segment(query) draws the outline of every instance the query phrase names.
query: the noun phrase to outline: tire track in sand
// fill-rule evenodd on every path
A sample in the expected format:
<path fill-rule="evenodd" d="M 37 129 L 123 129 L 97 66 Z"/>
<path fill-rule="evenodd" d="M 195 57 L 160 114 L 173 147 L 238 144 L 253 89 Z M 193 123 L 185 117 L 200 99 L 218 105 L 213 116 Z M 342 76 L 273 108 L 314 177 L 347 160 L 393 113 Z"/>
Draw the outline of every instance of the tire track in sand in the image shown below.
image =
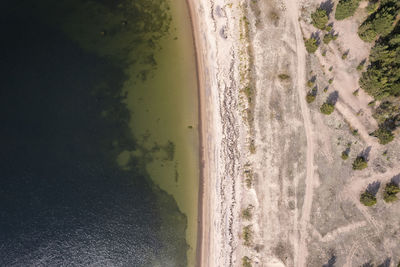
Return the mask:
<path fill-rule="evenodd" d="M 314 163 L 313 165 L 314 157 L 314 153 L 310 112 L 305 99 L 305 85 L 306 79 L 305 77 L 306 53 L 299 21 L 298 8 L 298 1 L 286 0 L 287 14 L 291 20 L 294 28 L 296 44 L 297 66 L 297 82 L 296 86 L 298 91 L 301 111 L 304 122 L 305 131 L 307 143 L 306 162 L 306 173 L 305 184 L 306 186 L 301 216 L 299 224 L 299 240 L 297 244 L 295 244 L 295 256 L 294 254 L 295 266 L 301 267 L 306 266 L 306 259 L 308 254 L 306 241 L 307 233 L 307 227 L 309 220 L 312 206 L 314 185 Z M 299 222 L 298 218 L 295 219 Z"/>

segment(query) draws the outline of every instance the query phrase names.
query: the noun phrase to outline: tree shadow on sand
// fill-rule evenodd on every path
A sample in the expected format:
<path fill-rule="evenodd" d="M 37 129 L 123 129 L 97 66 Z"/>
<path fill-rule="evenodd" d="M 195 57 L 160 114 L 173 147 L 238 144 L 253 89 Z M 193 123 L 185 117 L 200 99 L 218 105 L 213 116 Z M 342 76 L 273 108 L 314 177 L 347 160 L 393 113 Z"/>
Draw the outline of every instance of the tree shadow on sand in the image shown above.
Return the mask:
<path fill-rule="evenodd" d="M 321 267 L 334 267 L 336 262 L 336 258 L 338 258 L 334 255 L 333 254 L 326 264 L 325 264 Z"/>
<path fill-rule="evenodd" d="M 334 3 L 330 0 L 326 0 L 328 1 L 325 1 L 320 4 L 320 8 L 324 9 L 327 13 L 328 16 L 332 13 L 334 5 Z"/>
<path fill-rule="evenodd" d="M 379 190 L 381 183 L 382 182 L 376 181 L 374 182 L 369 184 L 367 188 L 367 191 L 375 196 Z"/>
<path fill-rule="evenodd" d="M 329 104 L 335 105 L 337 103 L 339 96 L 339 95 L 338 91 L 335 91 L 333 92 L 328 96 L 327 101 Z"/>

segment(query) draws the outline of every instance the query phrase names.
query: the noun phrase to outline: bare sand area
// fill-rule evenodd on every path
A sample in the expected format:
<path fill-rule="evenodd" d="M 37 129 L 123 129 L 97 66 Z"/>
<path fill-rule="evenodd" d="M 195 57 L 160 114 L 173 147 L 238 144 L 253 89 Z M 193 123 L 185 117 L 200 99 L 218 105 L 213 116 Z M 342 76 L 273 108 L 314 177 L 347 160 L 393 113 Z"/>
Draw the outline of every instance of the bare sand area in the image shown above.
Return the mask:
<path fill-rule="evenodd" d="M 383 188 L 387 182 L 400 180 L 400 137 L 385 147 L 368 134 L 377 127 L 369 103 L 372 99 L 361 90 L 356 94 L 360 72 L 355 69 L 368 56 L 371 45 L 363 43 L 357 36 L 357 28 L 366 16 L 364 9 L 360 8 L 352 18 L 342 21 L 329 20 L 340 37 L 327 45 L 322 43 L 315 54 L 307 54 L 303 39 L 313 34 L 322 34 L 310 24 L 310 14 L 323 2 L 311 0 L 254 0 L 250 1 L 200 0 L 187 0 L 190 7 L 195 39 L 200 90 L 203 172 L 200 192 L 198 258 L 198 266 L 372 266 L 396 266 L 400 260 L 400 201 L 389 204 L 382 200 Z M 375 191 L 379 203 L 373 207 L 364 207 L 359 200 L 360 194 L 368 188 Z M 329 117 L 320 113 L 320 107 L 326 99 L 333 96 L 337 98 L 335 110 Z M 304 98 L 309 90 L 305 82 L 314 78 L 317 89 L 316 100 L 309 105 Z M 352 170 L 352 161 L 361 154 L 368 158 L 368 167 L 360 172 Z M 347 149 L 350 157 L 343 161 L 341 155 Z M 329 2 L 333 11 L 337 1 Z M 348 52 L 348 56 L 343 58 L 343 52 Z"/>

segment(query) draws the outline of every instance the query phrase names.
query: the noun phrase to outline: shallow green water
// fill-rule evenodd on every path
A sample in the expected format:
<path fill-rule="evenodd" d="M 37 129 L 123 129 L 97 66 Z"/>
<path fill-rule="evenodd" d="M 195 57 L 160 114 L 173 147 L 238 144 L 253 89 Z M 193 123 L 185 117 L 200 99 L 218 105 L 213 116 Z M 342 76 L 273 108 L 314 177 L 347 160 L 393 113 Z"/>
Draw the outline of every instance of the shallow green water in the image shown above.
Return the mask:
<path fill-rule="evenodd" d="M 114 212 L 109 229 L 119 229 L 112 236 L 124 242 L 117 254 L 113 254 L 114 240 L 98 235 L 102 248 L 94 246 L 91 256 L 76 257 L 87 264 L 100 259 L 106 264 L 118 263 L 119 256 L 122 263 L 147 266 L 181 266 L 194 264 L 196 242 L 198 182 L 199 175 L 197 94 L 194 55 L 189 19 L 184 0 L 169 2 L 165 0 L 120 1 L 102 0 L 68 0 L 60 1 L 40 0 L 14 2 L 5 6 L 2 21 L 11 34 L 3 38 L 5 49 L 9 49 L 5 38 L 15 50 L 1 67 L 9 72 L 10 82 L 6 81 L 4 88 L 19 88 L 2 95 L 4 114 L 15 98 L 14 91 L 18 93 L 21 108 L 15 118 L 29 114 L 25 121 L 26 128 L 18 132 L 26 133 L 10 143 L 8 134 L 3 140 L 11 144 L 8 158 L 15 153 L 15 160 L 19 160 L 21 171 L 30 164 L 15 148 L 24 143 L 37 144 L 29 150 L 38 160 L 45 144 L 52 144 L 43 161 L 35 161 L 36 168 L 54 170 L 56 179 L 43 179 L 36 185 L 40 172 L 29 174 L 32 192 L 39 188 L 40 196 L 31 195 L 34 199 L 53 195 L 52 182 L 62 193 L 52 206 L 41 205 L 28 207 L 25 213 L 34 214 L 46 206 L 50 215 L 57 210 L 74 210 L 69 219 L 82 222 L 81 214 L 91 214 L 91 225 L 82 226 L 81 236 L 86 236 L 89 228 L 104 229 L 95 223 L 103 202 L 105 210 Z M 76 189 L 67 190 L 72 179 L 86 200 L 96 193 L 96 213 L 73 196 Z M 45 253 L 57 252 L 60 248 L 47 245 L 50 251 L 32 252 L 37 246 L 25 245 L 22 240 L 18 245 L 25 248 L 28 255 L 52 258 Z M 2 208 L 5 212 L 5 227 L 12 227 L 17 211 L 4 200 Z M 2 197 L 19 198 L 21 185 L 17 183 L 10 192 L 2 192 Z M 16 240 L 20 232 L 30 232 L 23 226 L 10 230 L 10 240 Z M 6 239 L 0 255 L 14 255 L 7 250 L 15 246 Z M 31 125 L 44 125 L 41 131 L 29 135 Z M 64 167 L 76 174 L 64 178 L 59 173 Z M 84 239 L 73 245 L 75 253 L 85 246 Z M 25 257 L 16 264 L 34 264 L 35 260 Z M 21 57 L 20 67 L 12 68 L 14 57 Z M 64 256 L 61 261 L 46 262 L 52 264 L 67 263 L 70 256 Z M 103 170 L 108 174 L 97 183 L 95 179 L 86 181 L 87 177 L 103 177 Z M 38 142 L 45 132 L 50 134 L 47 143 Z M 44 226 L 44 232 L 32 232 L 32 236 L 43 236 L 50 227 Z M 44 225 L 55 218 L 43 214 Z M 142 217 L 143 221 L 136 223 L 127 218 Z M 70 129 L 80 129 L 75 138 Z M 59 216 L 59 222 L 65 221 L 66 213 Z M 74 150 L 69 154 L 64 151 L 71 145 Z M 50 121 L 43 114 L 54 114 Z M 10 115 L 9 120 L 11 129 L 14 123 Z M 101 162 L 91 160 L 101 156 Z M 140 248 L 141 243 L 146 244 L 147 249 Z M 29 103 L 30 94 L 36 96 Z M 21 199 L 21 203 L 33 201 Z M 55 225 L 54 232 L 61 231 Z M 12 174 L 18 177 L 25 175 L 25 174 Z M 11 182 L 2 177 L 6 184 Z M 19 38 L 17 48 L 15 38 Z"/>
<path fill-rule="evenodd" d="M 132 93 L 128 93 L 127 102 L 129 109 L 133 111 L 131 125 L 135 134 L 141 142 L 149 151 L 153 149 L 152 156 L 152 161 L 147 164 L 147 170 L 154 181 L 163 189 L 172 194 L 177 202 L 179 208 L 188 218 L 187 240 L 190 247 L 188 253 L 190 265 L 194 265 L 194 261 L 197 231 L 197 212 L 199 168 L 198 129 L 197 85 L 196 80 L 194 51 L 188 14 L 184 0 L 178 0 L 171 4 L 171 13 L 174 18 L 171 23 L 171 34 L 161 40 L 160 45 L 162 49 L 155 54 L 154 58 L 157 63 L 157 68 L 152 77 L 142 82 L 128 80 L 124 85 L 124 89 L 128 92 L 138 86 L 141 90 L 132 90 Z M 168 155 L 169 150 L 174 150 L 173 155 Z M 156 145 L 165 149 L 155 150 Z M 122 157 L 126 160 L 127 152 Z M 138 152 L 132 151 L 133 155 Z"/>

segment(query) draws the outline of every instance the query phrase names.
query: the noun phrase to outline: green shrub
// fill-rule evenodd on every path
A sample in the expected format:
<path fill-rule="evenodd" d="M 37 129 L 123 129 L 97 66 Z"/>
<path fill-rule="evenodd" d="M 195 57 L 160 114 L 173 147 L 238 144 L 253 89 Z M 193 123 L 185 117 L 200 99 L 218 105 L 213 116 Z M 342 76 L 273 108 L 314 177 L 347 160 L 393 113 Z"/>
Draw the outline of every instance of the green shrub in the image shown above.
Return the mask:
<path fill-rule="evenodd" d="M 347 160 L 349 156 L 347 151 L 343 151 L 341 155 L 341 157 L 343 160 Z"/>
<path fill-rule="evenodd" d="M 326 10 L 322 9 L 323 8 L 318 8 L 315 12 L 311 14 L 312 22 L 312 23 L 315 27 L 319 29 L 324 30 L 329 19 L 327 14 Z"/>
<path fill-rule="evenodd" d="M 338 4 L 337 5 L 335 15 L 335 19 L 340 20 L 350 17 L 354 14 L 359 5 L 360 0 L 339 0 Z"/>
<path fill-rule="evenodd" d="M 334 37 L 333 34 L 329 33 L 327 34 L 325 34 L 323 38 L 323 42 L 326 44 L 330 44 L 328 43 L 333 40 Z"/>
<path fill-rule="evenodd" d="M 326 102 L 325 103 L 324 102 L 320 108 L 321 113 L 325 114 L 326 115 L 330 115 L 334 110 L 334 105 L 330 103 Z"/>
<path fill-rule="evenodd" d="M 244 240 L 244 245 L 246 246 L 250 246 L 251 244 L 252 234 L 253 234 L 252 230 L 251 225 L 248 225 L 243 228 L 242 236 Z"/>
<path fill-rule="evenodd" d="M 251 220 L 252 216 L 252 210 L 253 206 L 251 205 L 250 204 L 247 208 L 242 210 L 242 217 L 247 220 Z"/>
<path fill-rule="evenodd" d="M 305 40 L 305 46 L 308 53 L 315 53 L 318 48 L 318 46 L 317 39 L 313 37 L 312 37 L 309 39 Z"/>
<path fill-rule="evenodd" d="M 312 80 L 308 80 L 306 84 L 308 88 L 309 87 L 311 87 L 315 84 L 314 83 Z"/>
<path fill-rule="evenodd" d="M 396 201 L 398 199 L 396 195 L 396 194 L 400 192 L 400 187 L 393 183 L 388 183 L 385 188 L 383 197 L 385 202 L 387 202 L 387 203 Z"/>
<path fill-rule="evenodd" d="M 245 256 L 242 258 L 242 267 L 249 267 L 253 266 L 251 264 L 251 259 L 249 257 Z"/>
<path fill-rule="evenodd" d="M 310 104 L 311 103 L 315 101 L 316 97 L 317 96 L 313 95 L 310 91 L 308 94 L 307 92 L 306 98 L 306 102 Z"/>
<path fill-rule="evenodd" d="M 327 83 L 332 84 L 333 80 L 333 78 L 332 78 L 327 81 L 329 82 Z"/>
<path fill-rule="evenodd" d="M 332 31 L 333 27 L 332 25 L 327 25 L 325 28 L 325 29 L 328 33 Z"/>
<path fill-rule="evenodd" d="M 253 141 L 252 139 L 249 146 L 249 150 L 251 154 L 255 154 L 256 152 L 256 148 L 254 139 Z"/>
<path fill-rule="evenodd" d="M 286 80 L 290 78 L 291 77 L 287 74 L 280 74 L 278 75 L 279 79 L 284 80 Z"/>
<path fill-rule="evenodd" d="M 363 192 L 360 197 L 360 202 L 366 206 L 372 206 L 376 204 L 377 202 L 376 197 L 372 194 L 367 191 Z"/>
<path fill-rule="evenodd" d="M 362 170 L 366 168 L 367 168 L 368 164 L 366 160 L 363 156 L 358 156 L 353 163 L 352 168 L 353 166 L 353 170 Z"/>
<path fill-rule="evenodd" d="M 382 126 L 380 127 L 372 133 L 373 136 L 378 138 L 379 139 L 379 143 L 384 145 L 389 143 L 389 142 L 393 141 L 394 137 L 393 133 L 389 130 Z"/>

